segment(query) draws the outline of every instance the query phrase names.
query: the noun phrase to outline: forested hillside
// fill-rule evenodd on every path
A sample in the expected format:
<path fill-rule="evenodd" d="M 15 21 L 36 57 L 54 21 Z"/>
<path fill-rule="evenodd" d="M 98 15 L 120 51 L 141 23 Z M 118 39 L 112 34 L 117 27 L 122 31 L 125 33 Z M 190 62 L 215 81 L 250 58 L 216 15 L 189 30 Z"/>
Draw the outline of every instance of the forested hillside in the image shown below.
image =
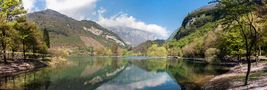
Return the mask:
<path fill-rule="evenodd" d="M 120 38 L 115 34 L 109 31 L 98 24 L 92 21 L 82 20 L 83 21 L 78 21 L 59 13 L 55 11 L 51 10 L 48 9 L 48 10 L 37 12 L 32 13 L 28 14 L 28 19 L 29 19 L 37 23 L 43 30 L 47 31 L 50 39 L 51 48 L 69 48 L 75 51 L 80 52 L 90 52 L 98 54 L 104 54 L 109 51 L 112 51 L 109 49 L 115 45 L 120 47 L 122 48 L 126 48 L 127 44 Z"/>
<path fill-rule="evenodd" d="M 184 57 L 203 57 L 220 58 L 224 58 L 227 56 L 234 58 L 239 58 L 245 55 L 246 50 L 244 42 L 246 41 L 243 38 L 244 34 L 250 35 L 247 32 L 243 33 L 239 31 L 239 27 L 237 22 L 227 22 L 226 20 L 230 21 L 228 16 L 227 8 L 222 8 L 215 3 L 205 7 L 199 9 L 191 13 L 185 18 L 181 27 L 175 33 L 172 42 L 168 43 L 171 49 L 175 48 L 181 51 Z M 266 1 L 262 0 L 254 0 L 255 6 L 254 4 L 255 9 L 246 12 L 249 16 L 238 17 L 237 21 L 245 20 L 246 18 L 250 18 L 247 20 L 254 20 L 254 22 L 250 22 L 255 26 L 257 26 L 257 33 L 260 33 L 257 37 L 259 42 L 257 42 L 255 48 L 253 48 L 253 55 L 261 56 L 262 55 L 266 55 L 267 39 L 266 32 L 267 22 L 265 21 L 267 13 Z M 245 27 L 244 30 L 250 29 L 249 27 Z"/>

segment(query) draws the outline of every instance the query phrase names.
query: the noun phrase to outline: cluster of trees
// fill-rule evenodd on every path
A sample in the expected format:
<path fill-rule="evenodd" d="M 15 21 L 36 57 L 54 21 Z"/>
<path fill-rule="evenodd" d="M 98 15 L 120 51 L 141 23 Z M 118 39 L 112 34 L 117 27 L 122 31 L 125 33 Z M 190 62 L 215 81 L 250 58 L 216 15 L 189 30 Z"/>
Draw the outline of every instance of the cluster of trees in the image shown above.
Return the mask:
<path fill-rule="evenodd" d="M 230 30 L 234 30 L 241 35 L 241 38 L 236 47 L 238 50 L 236 50 L 237 52 L 242 54 L 242 50 L 239 49 L 242 45 L 245 52 L 245 56 L 248 64 L 247 74 L 246 75 L 245 85 L 249 84 L 248 83 L 248 79 L 250 71 L 251 65 L 251 56 L 255 56 L 253 54 L 258 52 L 261 47 L 260 46 L 261 33 L 263 31 L 262 24 L 265 23 L 265 18 L 261 17 L 262 15 L 259 13 L 258 8 L 267 8 L 264 6 L 259 5 L 253 0 L 238 0 L 234 1 L 224 0 L 221 0 L 217 1 L 219 4 L 219 8 L 225 12 L 225 19 L 222 20 L 226 23 L 228 23 L 226 25 Z"/>
<path fill-rule="evenodd" d="M 158 44 L 153 44 L 148 48 L 147 52 L 147 56 L 153 56 L 166 57 L 168 55 L 167 50 L 164 46 L 158 46 Z"/>
<path fill-rule="evenodd" d="M 26 13 L 22 6 L 22 1 L 20 0 L 0 0 L 0 31 L 1 51 L 1 55 L 3 56 L 3 60 L 6 64 L 7 62 L 7 56 L 6 56 L 8 52 L 12 52 L 13 57 L 15 52 L 23 52 L 24 61 L 26 58 L 26 52 L 39 53 L 46 53 L 47 47 L 44 41 L 43 36 L 36 24 L 27 20 L 25 15 Z"/>
<path fill-rule="evenodd" d="M 92 48 L 92 47 L 87 50 L 91 53 L 91 55 L 106 56 L 127 56 L 132 55 L 129 53 L 131 52 L 126 49 L 121 48 L 118 43 L 113 43 L 110 48 L 95 48 L 97 49 Z"/>
<path fill-rule="evenodd" d="M 214 3 L 218 3 L 215 8 L 212 12 L 216 13 L 220 13 L 220 18 L 215 18 L 217 19 L 212 21 L 198 28 L 193 32 L 188 35 L 178 39 L 177 41 L 170 42 L 170 47 L 181 48 L 183 54 L 182 55 L 186 57 L 208 57 L 223 58 L 227 57 L 236 58 L 236 60 L 240 60 L 240 58 L 244 57 L 248 64 L 248 68 L 245 81 L 245 85 L 249 84 L 247 83 L 250 71 L 252 59 L 251 57 L 256 57 L 262 54 L 266 54 L 266 30 L 267 24 L 266 19 L 267 15 L 266 14 L 267 8 L 264 4 L 260 4 L 252 0 L 214 0 L 213 4 Z M 212 17 L 217 17 L 216 15 Z"/>

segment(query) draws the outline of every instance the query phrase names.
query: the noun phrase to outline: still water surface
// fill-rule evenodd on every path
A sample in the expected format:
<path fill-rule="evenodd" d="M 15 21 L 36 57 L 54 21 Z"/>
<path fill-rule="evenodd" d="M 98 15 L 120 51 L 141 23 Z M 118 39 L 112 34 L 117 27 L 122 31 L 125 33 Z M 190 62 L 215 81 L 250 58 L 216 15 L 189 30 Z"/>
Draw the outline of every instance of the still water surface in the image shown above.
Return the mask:
<path fill-rule="evenodd" d="M 157 58 L 135 57 L 123 57 L 119 58 L 111 57 L 70 57 L 69 60 L 72 63 L 68 64 L 63 64 L 56 67 L 50 67 L 44 68 L 40 70 L 22 74 L 16 76 L 12 76 L 1 78 L 0 83 L 0 89 L 12 89 L 47 90 L 170 90 L 193 89 L 199 89 L 209 80 L 216 75 L 218 75 L 226 72 L 227 68 L 219 66 L 208 65 L 201 63 L 195 63 L 184 60 L 161 59 Z"/>

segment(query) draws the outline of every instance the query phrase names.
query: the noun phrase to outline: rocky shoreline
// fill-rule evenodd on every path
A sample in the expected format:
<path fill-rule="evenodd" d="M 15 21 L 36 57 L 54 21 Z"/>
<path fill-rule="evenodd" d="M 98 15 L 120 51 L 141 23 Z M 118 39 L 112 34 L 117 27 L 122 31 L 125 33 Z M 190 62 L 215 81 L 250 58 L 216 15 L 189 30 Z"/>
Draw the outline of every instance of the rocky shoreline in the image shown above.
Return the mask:
<path fill-rule="evenodd" d="M 15 75 L 30 71 L 35 70 L 40 68 L 45 67 L 48 65 L 43 62 L 36 60 L 30 60 L 32 61 L 24 62 L 12 62 L 8 64 L 2 64 L 1 62 L 0 67 L 0 78 L 3 77 Z"/>

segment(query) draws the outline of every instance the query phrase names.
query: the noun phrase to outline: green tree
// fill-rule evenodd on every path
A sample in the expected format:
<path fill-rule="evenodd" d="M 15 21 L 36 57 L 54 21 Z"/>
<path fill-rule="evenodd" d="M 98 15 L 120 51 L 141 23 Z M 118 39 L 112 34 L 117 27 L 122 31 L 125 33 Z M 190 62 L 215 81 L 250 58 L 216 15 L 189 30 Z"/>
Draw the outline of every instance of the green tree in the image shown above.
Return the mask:
<path fill-rule="evenodd" d="M 152 46 L 148 48 L 147 55 L 150 56 L 159 56 L 163 57 L 167 56 L 168 52 L 167 54 L 167 49 L 166 48 L 162 46 L 163 47 L 160 47 L 156 44 L 152 44 Z"/>
<path fill-rule="evenodd" d="M 20 43 L 19 36 L 17 31 L 15 31 L 12 35 L 12 41 L 10 47 L 12 48 L 10 48 L 12 52 L 12 59 L 15 60 L 15 52 L 17 52 L 20 48 Z"/>
<path fill-rule="evenodd" d="M 92 57 L 94 54 L 94 48 L 92 47 L 87 47 L 86 51 L 87 49 L 87 53 L 88 51 Z"/>
<path fill-rule="evenodd" d="M 244 53 L 244 40 L 240 32 L 236 32 L 236 31 L 234 28 L 233 30 L 229 30 L 225 32 L 223 32 L 220 36 L 219 44 L 217 45 L 219 45 L 218 48 L 219 48 L 221 52 L 220 51 L 220 56 L 224 56 L 229 55 L 236 57 L 237 55 L 239 61 L 241 57 L 241 55 L 245 54 Z"/>
<path fill-rule="evenodd" d="M 1 21 L 0 26 L 0 31 L 1 29 L 0 36 L 1 45 L 3 52 L 3 59 L 5 64 L 7 64 L 7 60 L 6 53 L 7 50 L 11 44 L 12 40 L 12 36 L 13 36 L 12 32 L 15 32 L 10 25 L 10 23 L 9 23 L 1 17 L 0 18 L 0 23 Z"/>
<path fill-rule="evenodd" d="M 26 12 L 27 11 L 23 9 L 22 4 L 22 0 L 0 0 L 0 7 L 1 9 L 0 16 L 4 17 L 6 20 L 10 21 L 14 21 L 16 17 L 22 14 L 25 14 Z"/>
<path fill-rule="evenodd" d="M 20 0 L 0 0 L 0 9 L 1 9 L 0 13 L 1 23 L 0 27 L 1 31 L 1 44 L 3 52 L 4 62 L 7 63 L 6 52 L 9 47 L 11 47 L 12 39 L 13 36 L 11 35 L 14 35 L 15 30 L 11 27 L 13 22 L 16 17 L 22 14 L 26 13 L 26 12 L 22 7 L 22 1 Z"/>
<path fill-rule="evenodd" d="M 14 28 L 18 31 L 19 37 L 20 40 L 22 44 L 22 48 L 23 52 L 24 60 L 26 60 L 26 52 L 30 49 L 31 49 L 33 54 L 38 53 L 46 53 L 47 48 L 43 38 L 43 36 L 39 29 L 38 29 L 37 25 L 32 22 L 27 21 L 26 18 L 27 17 L 20 17 L 19 19 L 18 17 L 16 24 L 15 22 Z"/>
<path fill-rule="evenodd" d="M 224 19 L 223 21 L 228 24 L 228 28 L 237 27 L 239 28 L 235 30 L 241 33 L 243 38 L 246 51 L 246 58 L 248 65 L 248 67 L 245 80 L 245 85 L 248 85 L 248 78 L 250 73 L 251 65 L 251 56 L 253 52 L 253 50 L 256 46 L 259 41 L 259 32 L 260 30 L 259 25 L 260 21 L 259 20 L 260 16 L 255 12 L 259 6 L 259 5 L 254 2 L 256 0 L 215 0 L 215 2 L 218 2 L 218 6 L 220 9 L 220 10 L 224 12 Z M 265 19 L 260 19 L 263 20 Z"/>
<path fill-rule="evenodd" d="M 118 56 L 119 54 L 119 45 L 116 43 L 114 43 L 111 48 L 111 52 L 112 52 L 114 56 Z"/>
<path fill-rule="evenodd" d="M 45 28 L 43 31 L 43 36 L 45 37 L 43 37 L 46 44 L 49 49 L 50 47 L 50 42 L 49 31 Z"/>

